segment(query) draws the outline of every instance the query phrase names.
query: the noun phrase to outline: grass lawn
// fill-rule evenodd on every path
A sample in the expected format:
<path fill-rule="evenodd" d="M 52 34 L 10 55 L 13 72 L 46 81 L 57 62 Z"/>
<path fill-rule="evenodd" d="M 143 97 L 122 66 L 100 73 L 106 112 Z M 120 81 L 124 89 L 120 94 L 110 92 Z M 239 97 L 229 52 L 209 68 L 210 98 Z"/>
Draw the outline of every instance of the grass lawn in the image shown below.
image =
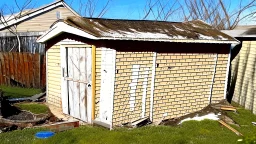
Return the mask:
<path fill-rule="evenodd" d="M 1 89 L 2 89 L 4 93 L 4 97 L 5 96 L 12 98 L 16 98 L 29 97 L 39 93 L 41 93 L 41 89 L 28 88 L 14 87 L 1 85 L 0 88 Z"/>
<path fill-rule="evenodd" d="M 19 103 L 15 104 L 15 106 L 23 110 L 29 111 L 35 114 L 46 114 L 50 111 L 49 110 L 47 106 L 43 104 L 33 103 Z"/>
<path fill-rule="evenodd" d="M 29 129 L 21 130 L 5 133 L 0 134 L 0 139 L 1 143 L 43 143 L 64 143 L 68 144 L 73 143 L 86 143 L 90 144 L 95 143 L 118 144 L 129 143 L 156 143 L 181 144 L 185 143 L 198 144 L 230 144 L 239 143 L 237 140 L 243 137 L 237 135 L 225 127 L 221 126 L 217 121 L 205 120 L 200 122 L 196 121 L 190 121 L 182 123 L 182 125 L 173 127 L 171 126 L 148 126 L 140 128 L 134 129 L 125 129 L 123 128 L 110 131 L 106 129 L 99 127 L 86 126 L 82 126 L 78 128 L 63 132 L 58 133 L 51 138 L 42 140 L 34 137 L 35 133 L 42 129 Z M 256 135 L 256 127 L 251 124 L 252 121 L 256 121 L 256 116 L 249 111 L 242 109 L 238 109 L 238 115 L 232 112 L 228 112 L 228 115 L 234 119 L 242 127 L 232 126 L 236 129 L 242 133 L 245 137 L 249 136 Z"/>

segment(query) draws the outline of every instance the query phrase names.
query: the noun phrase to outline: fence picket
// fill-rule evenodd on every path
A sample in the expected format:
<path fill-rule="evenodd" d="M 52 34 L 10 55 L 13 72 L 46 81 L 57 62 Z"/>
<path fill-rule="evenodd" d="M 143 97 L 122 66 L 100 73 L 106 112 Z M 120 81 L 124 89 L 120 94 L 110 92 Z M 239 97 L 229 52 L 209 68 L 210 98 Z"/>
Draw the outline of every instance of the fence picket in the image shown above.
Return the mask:
<path fill-rule="evenodd" d="M 46 83 L 46 71 L 45 73 L 46 68 L 45 59 L 44 55 L 27 53 L 9 52 L 0 52 L 0 85 L 13 85 L 22 86 L 30 88 L 32 87 L 35 88 L 41 88 L 45 87 Z"/>
<path fill-rule="evenodd" d="M 10 76 L 9 66 L 9 62 L 8 53 L 3 53 L 4 59 L 4 63 L 5 75 L 4 76 L 6 80 L 6 85 L 10 85 L 10 80 L 9 76 Z"/>

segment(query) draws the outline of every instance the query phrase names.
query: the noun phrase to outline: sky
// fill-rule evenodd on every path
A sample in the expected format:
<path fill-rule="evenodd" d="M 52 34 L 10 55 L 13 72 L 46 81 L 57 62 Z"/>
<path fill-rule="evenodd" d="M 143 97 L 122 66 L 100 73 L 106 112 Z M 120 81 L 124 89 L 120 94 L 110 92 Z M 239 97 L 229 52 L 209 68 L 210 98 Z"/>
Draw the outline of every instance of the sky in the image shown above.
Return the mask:
<path fill-rule="evenodd" d="M 127 18 L 140 19 L 140 15 L 142 15 L 143 14 L 139 14 L 139 10 L 141 10 L 143 9 L 146 2 L 144 1 L 146 0 L 112 0 L 111 5 L 108 11 L 104 17 L 109 18 L 121 18 L 125 19 Z M 52 3 L 56 0 L 32 0 L 31 5 L 31 6 L 35 8 Z M 66 0 L 64 1 L 75 10 L 78 12 L 79 10 L 79 4 L 80 6 L 79 0 Z M 14 0 L 0 0 L 0 7 L 4 5 L 6 5 L 9 7 L 16 7 Z M 107 0 L 96 0 L 100 10 L 100 8 L 101 8 L 106 1 Z M 25 0 L 17 0 L 18 3 L 20 7 L 27 1 Z"/>
<path fill-rule="evenodd" d="M 123 19 L 141 19 L 144 15 L 144 8 L 147 1 L 148 0 L 111 0 L 108 11 L 104 16 L 104 18 Z M 32 0 L 30 7 L 37 8 L 51 3 L 55 1 L 56 0 Z M 18 10 L 14 0 L 0 0 L 0 8 L 6 5 L 10 7 L 16 8 L 16 12 Z M 66 3 L 70 5 L 73 9 L 79 12 L 79 7 L 80 3 L 79 0 L 65 0 Z M 106 2 L 108 0 L 95 0 L 97 5 L 97 9 L 101 9 Z M 230 9 L 236 9 L 239 0 L 233 0 L 231 4 Z M 21 7 L 27 0 L 17 0 L 19 6 Z M 171 17 L 171 21 L 179 21 L 181 20 L 176 17 L 180 17 L 178 15 L 176 16 Z M 247 22 L 243 22 L 243 24 L 251 24 L 251 22 L 245 21 Z M 154 19 L 153 15 L 149 16 L 149 19 Z M 162 0 L 167 2 L 173 0 Z M 242 0 L 245 2 L 251 0 Z M 5 14 L 8 14 L 8 10 L 7 10 Z M 180 3 L 183 0 L 179 0 Z M 85 0 L 80 0 L 82 1 L 87 1 Z"/>

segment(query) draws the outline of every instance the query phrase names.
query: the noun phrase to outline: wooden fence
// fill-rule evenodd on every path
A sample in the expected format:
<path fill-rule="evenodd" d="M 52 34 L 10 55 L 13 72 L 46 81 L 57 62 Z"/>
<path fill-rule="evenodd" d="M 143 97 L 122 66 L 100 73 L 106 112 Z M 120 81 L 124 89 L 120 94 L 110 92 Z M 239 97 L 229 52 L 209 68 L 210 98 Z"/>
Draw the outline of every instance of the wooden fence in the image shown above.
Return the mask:
<path fill-rule="evenodd" d="M 3 85 L 19 86 L 23 87 L 34 88 L 44 88 L 46 84 L 46 70 L 45 65 L 46 67 L 45 60 L 45 56 L 37 53 L 35 54 L 28 53 L 8 52 L 0 52 L 0 84 Z"/>
<path fill-rule="evenodd" d="M 44 44 L 37 43 L 36 41 L 38 37 L 43 33 L 41 32 L 20 32 L 16 34 L 20 35 L 19 36 L 21 53 L 22 52 L 37 53 L 44 54 L 45 52 L 45 48 Z M 3 52 L 18 52 L 18 40 L 16 36 L 9 32 L 0 32 L 0 51 Z"/>

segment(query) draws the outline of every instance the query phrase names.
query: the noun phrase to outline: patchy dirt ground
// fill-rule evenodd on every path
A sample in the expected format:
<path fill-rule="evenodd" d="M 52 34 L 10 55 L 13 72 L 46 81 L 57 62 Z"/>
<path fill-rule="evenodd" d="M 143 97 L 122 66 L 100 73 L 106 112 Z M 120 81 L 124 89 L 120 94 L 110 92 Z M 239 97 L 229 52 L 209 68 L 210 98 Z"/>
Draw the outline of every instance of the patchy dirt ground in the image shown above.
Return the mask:
<path fill-rule="evenodd" d="M 230 106 L 230 104 L 226 101 L 224 100 L 219 103 L 215 104 L 212 104 L 207 106 L 203 109 L 199 111 L 192 113 L 176 118 L 165 120 L 160 123 L 160 125 L 165 125 L 176 126 L 183 120 L 188 118 L 192 118 L 198 116 L 202 116 L 207 115 L 211 113 L 218 115 L 218 118 L 229 124 L 234 124 L 238 126 L 240 126 L 239 125 L 235 123 L 232 119 L 228 117 L 226 111 L 214 108 L 222 105 L 226 105 Z"/>
<path fill-rule="evenodd" d="M 33 114 L 29 112 L 25 111 L 22 111 L 18 113 L 18 114 L 7 117 L 6 118 L 6 119 L 13 120 L 34 120 L 35 118 Z"/>
<path fill-rule="evenodd" d="M 1 116 L 0 119 L 0 133 L 14 130 L 21 129 L 28 127 L 39 126 L 45 124 L 51 124 L 57 122 L 58 122 L 62 121 L 57 118 L 49 111 L 49 113 L 45 114 L 34 114 L 28 111 L 22 110 L 12 105 L 8 105 L 7 109 L 4 113 L 1 119 Z M 34 122 L 31 122 L 32 121 Z"/>

